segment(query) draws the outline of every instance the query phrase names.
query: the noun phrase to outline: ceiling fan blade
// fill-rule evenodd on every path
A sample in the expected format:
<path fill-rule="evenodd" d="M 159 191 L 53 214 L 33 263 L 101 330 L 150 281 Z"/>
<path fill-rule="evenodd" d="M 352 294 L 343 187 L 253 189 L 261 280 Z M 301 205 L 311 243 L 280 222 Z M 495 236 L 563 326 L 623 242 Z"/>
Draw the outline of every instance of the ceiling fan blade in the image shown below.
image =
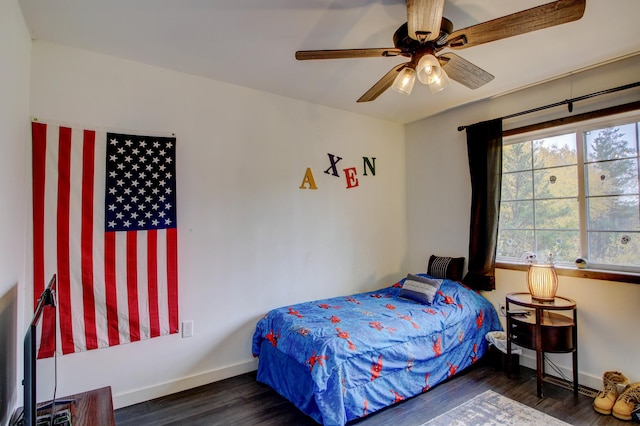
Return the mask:
<path fill-rule="evenodd" d="M 450 78 L 458 82 L 471 89 L 476 89 L 480 87 L 494 79 L 494 76 L 470 62 L 453 53 L 446 53 L 438 57 L 443 70 L 445 71 Z"/>
<path fill-rule="evenodd" d="M 453 49 L 460 49 L 474 46 L 558 25 L 578 20 L 584 15 L 586 0 L 558 0 L 553 2 L 519 12 L 456 31 L 449 36 L 447 46 Z"/>
<path fill-rule="evenodd" d="M 298 51 L 294 54 L 297 60 L 333 59 L 355 58 L 378 57 L 396 56 L 401 54 L 402 50 L 397 48 L 368 48 L 364 49 L 350 49 L 328 50 L 318 50 Z"/>
<path fill-rule="evenodd" d="M 408 65 L 408 63 L 402 63 L 395 66 L 376 83 L 364 94 L 357 100 L 358 103 L 365 102 L 373 101 L 390 87 L 391 87 L 394 81 L 398 74 L 398 72 Z"/>
<path fill-rule="evenodd" d="M 408 35 L 413 39 L 422 42 L 435 39 L 439 36 L 444 6 L 444 0 L 407 0 L 407 13 Z"/>

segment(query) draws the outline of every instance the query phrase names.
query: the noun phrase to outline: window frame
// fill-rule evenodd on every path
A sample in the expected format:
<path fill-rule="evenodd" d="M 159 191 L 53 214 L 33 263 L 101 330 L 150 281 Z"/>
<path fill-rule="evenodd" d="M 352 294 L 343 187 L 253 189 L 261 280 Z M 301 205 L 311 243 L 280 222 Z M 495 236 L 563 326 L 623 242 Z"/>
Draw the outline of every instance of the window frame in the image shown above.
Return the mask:
<path fill-rule="evenodd" d="M 586 178 L 586 168 L 589 162 L 585 163 L 586 155 L 585 134 L 591 131 L 634 123 L 636 131 L 636 154 L 635 158 L 638 165 L 638 192 L 640 192 L 640 109 L 602 117 L 598 117 L 524 132 L 504 131 L 503 146 L 519 143 L 538 140 L 571 133 L 575 133 L 578 189 L 580 248 L 582 255 L 588 253 L 587 199 L 586 194 L 587 185 Z M 629 267 L 622 266 L 609 268 L 605 265 L 591 265 L 583 270 L 564 262 L 555 265 L 560 275 L 628 282 L 640 283 L 640 264 Z M 527 267 L 516 260 L 508 258 L 496 258 L 496 264 L 497 268 L 523 270 Z M 533 200 L 537 199 L 534 193 Z"/>

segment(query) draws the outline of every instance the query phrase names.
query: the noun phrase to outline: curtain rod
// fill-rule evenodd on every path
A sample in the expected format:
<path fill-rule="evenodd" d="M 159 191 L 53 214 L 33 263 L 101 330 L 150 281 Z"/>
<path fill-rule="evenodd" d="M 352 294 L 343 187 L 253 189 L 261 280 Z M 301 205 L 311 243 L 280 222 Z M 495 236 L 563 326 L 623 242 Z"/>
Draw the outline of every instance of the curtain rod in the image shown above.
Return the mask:
<path fill-rule="evenodd" d="M 600 91 L 574 98 L 561 101 L 551 104 L 504 116 L 499 118 L 503 120 L 551 108 L 567 104 L 570 114 L 573 110 L 573 103 L 579 101 L 602 95 L 616 92 L 640 86 L 640 82 L 636 82 L 625 85 Z M 463 125 L 458 127 L 458 131 L 463 131 L 470 125 Z"/>

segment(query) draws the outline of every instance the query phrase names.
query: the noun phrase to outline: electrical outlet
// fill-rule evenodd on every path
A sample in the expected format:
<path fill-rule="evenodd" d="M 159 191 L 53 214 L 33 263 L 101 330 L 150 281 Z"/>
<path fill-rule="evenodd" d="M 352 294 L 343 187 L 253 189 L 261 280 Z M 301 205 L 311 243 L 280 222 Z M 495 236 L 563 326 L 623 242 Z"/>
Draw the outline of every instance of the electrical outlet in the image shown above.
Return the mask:
<path fill-rule="evenodd" d="M 189 320 L 191 321 L 183 321 L 182 324 L 182 338 L 192 337 L 193 335 L 193 320 Z"/>
<path fill-rule="evenodd" d="M 499 312 L 501 316 L 506 317 L 506 308 L 505 303 L 499 303 Z"/>

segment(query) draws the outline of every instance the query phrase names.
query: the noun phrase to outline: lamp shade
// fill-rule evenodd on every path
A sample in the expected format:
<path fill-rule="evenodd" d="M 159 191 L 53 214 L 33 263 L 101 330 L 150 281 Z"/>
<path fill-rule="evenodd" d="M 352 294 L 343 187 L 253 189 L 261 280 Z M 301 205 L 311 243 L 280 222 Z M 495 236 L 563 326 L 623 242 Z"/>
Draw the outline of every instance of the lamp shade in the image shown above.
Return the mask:
<path fill-rule="evenodd" d="M 408 95 L 410 94 L 413 88 L 415 81 L 415 75 L 416 73 L 414 69 L 409 67 L 404 67 L 398 74 L 393 82 L 392 89 L 400 93 Z"/>
<path fill-rule="evenodd" d="M 429 85 L 439 80 L 442 73 L 442 69 L 436 57 L 430 54 L 426 54 L 420 58 L 418 63 L 417 68 L 418 79 L 423 83 Z"/>
<path fill-rule="evenodd" d="M 533 300 L 540 301 L 553 301 L 557 290 L 558 283 L 557 274 L 553 265 L 554 264 L 530 264 L 527 275 L 528 288 Z"/>
<path fill-rule="evenodd" d="M 434 78 L 432 83 L 428 85 L 429 89 L 430 89 L 431 93 L 436 93 L 442 90 L 450 85 L 450 80 L 446 72 L 442 68 L 440 75 L 436 78 Z"/>

